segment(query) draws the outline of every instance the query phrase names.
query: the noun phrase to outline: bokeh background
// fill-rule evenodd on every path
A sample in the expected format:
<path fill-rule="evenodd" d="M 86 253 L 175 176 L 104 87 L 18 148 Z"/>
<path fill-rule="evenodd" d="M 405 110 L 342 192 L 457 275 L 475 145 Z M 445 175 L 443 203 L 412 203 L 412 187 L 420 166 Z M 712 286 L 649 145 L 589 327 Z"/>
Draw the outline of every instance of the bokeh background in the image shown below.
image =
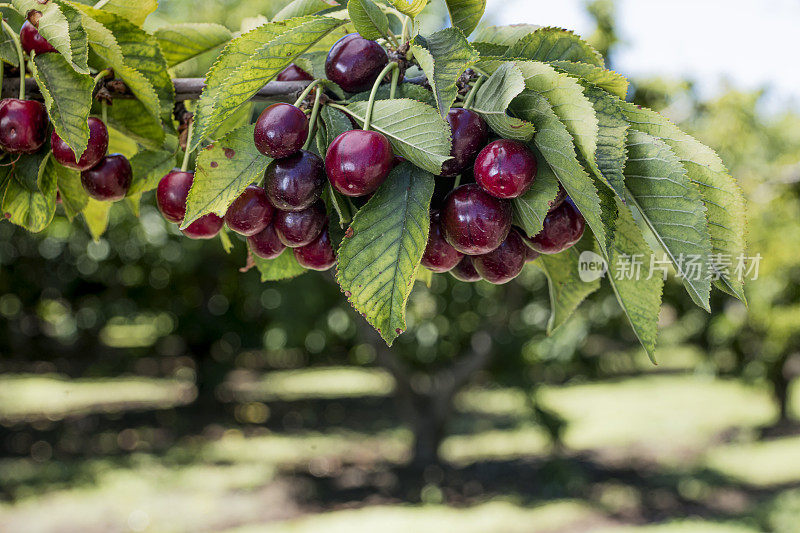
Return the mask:
<path fill-rule="evenodd" d="M 138 218 L 124 205 L 115 206 L 108 233 L 94 243 L 80 221 L 59 220 L 37 236 L 3 222 L 0 228 L 0 532 L 249 531 L 678 532 L 796 532 L 800 530 L 800 354 L 800 221 L 800 71 L 791 65 L 800 8 L 794 1 L 771 1 L 768 9 L 747 1 L 586 1 L 488 0 L 487 23 L 529 22 L 573 28 L 607 54 L 612 67 L 633 78 L 630 100 L 658 109 L 720 153 L 748 196 L 750 253 L 763 255 L 759 279 L 748 287 L 749 307 L 717 294 L 713 316 L 693 307 L 677 282 L 666 285 L 657 367 L 640 350 L 609 289 L 599 291 L 552 338 L 544 334 L 549 308 L 545 278 L 533 267 L 509 287 L 457 284 L 448 276 L 436 276 L 430 290 L 420 285 L 410 299 L 410 329 L 389 351 L 344 301 L 329 275 L 308 274 L 289 282 L 262 284 L 255 272 L 239 273 L 246 260 L 242 245 L 227 255 L 219 242 L 189 242 L 164 223 L 151 199 L 145 198 Z M 283 5 L 283 0 L 162 1 L 149 27 L 180 21 L 216 21 L 237 31 L 265 21 Z M 182 67 L 179 76 L 200 75 L 214 58 L 207 56 Z M 433 4 L 423 21 L 432 30 L 446 22 L 445 12 Z"/>

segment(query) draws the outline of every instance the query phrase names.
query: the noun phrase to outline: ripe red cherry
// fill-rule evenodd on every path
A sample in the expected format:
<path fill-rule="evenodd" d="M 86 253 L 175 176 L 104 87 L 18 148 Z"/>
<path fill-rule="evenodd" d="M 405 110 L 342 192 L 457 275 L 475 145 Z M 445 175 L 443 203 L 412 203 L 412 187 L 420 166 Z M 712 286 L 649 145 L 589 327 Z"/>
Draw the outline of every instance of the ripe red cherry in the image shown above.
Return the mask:
<path fill-rule="evenodd" d="M 271 223 L 275 209 L 270 202 L 264 189 L 256 185 L 249 185 L 242 194 L 233 201 L 226 213 L 224 219 L 230 229 L 235 232 L 245 236 L 249 236 L 258 233 Z"/>
<path fill-rule="evenodd" d="M 302 150 L 286 158 L 273 160 L 268 166 L 265 173 L 265 188 L 268 196 L 273 205 L 279 209 L 287 211 L 294 211 L 306 209 L 314 203 L 321 196 L 325 182 L 324 164 L 320 157 L 310 151 Z"/>
<path fill-rule="evenodd" d="M 528 263 L 532 262 L 539 258 L 541 254 L 532 249 L 531 247 L 526 244 L 526 257 L 525 262 Z M 523 241 L 525 240 L 523 236 Z"/>
<path fill-rule="evenodd" d="M 94 167 L 81 173 L 81 181 L 85 190 L 90 197 L 100 201 L 118 201 L 125 197 L 131 184 L 132 178 L 132 168 L 127 158 L 120 154 L 113 154 L 105 157 Z"/>
<path fill-rule="evenodd" d="M 269 225 L 260 232 L 247 238 L 252 253 L 261 258 L 266 259 L 273 259 L 277 257 L 284 251 L 286 247 L 280 240 L 273 225 Z"/>
<path fill-rule="evenodd" d="M 454 248 L 445 240 L 439 211 L 432 211 L 430 214 L 430 231 L 425 251 L 422 258 L 421 264 L 425 267 L 434 272 L 440 273 L 449 271 L 462 260 L 463 254 L 458 251 Z"/>
<path fill-rule="evenodd" d="M 284 103 L 277 103 L 266 108 L 259 117 L 256 123 L 254 137 L 256 147 L 263 154 L 273 158 L 281 158 L 286 157 L 300 150 L 307 139 L 309 131 L 309 122 L 304 112 L 292 105 Z"/>
<path fill-rule="evenodd" d="M 555 254 L 563 251 L 575 245 L 582 238 L 585 228 L 585 220 L 573 202 L 569 198 L 558 207 L 550 211 L 545 218 L 543 230 L 531 239 L 526 239 L 529 246 L 539 253 L 548 254 Z"/>
<path fill-rule="evenodd" d="M 446 240 L 458 251 L 467 255 L 483 255 L 499 247 L 506 238 L 511 228 L 512 211 L 510 202 L 498 199 L 486 193 L 476 184 L 467 184 L 454 189 L 445 200 L 442 217 Z"/>
<path fill-rule="evenodd" d="M 88 125 L 90 134 L 87 148 L 77 162 L 75 154 L 68 144 L 62 140 L 60 136 L 54 131 L 51 135 L 51 147 L 55 160 L 59 163 L 69 168 L 82 171 L 90 169 L 98 163 L 107 153 L 109 139 L 107 127 L 102 120 L 92 117 L 88 119 Z"/>
<path fill-rule="evenodd" d="M 524 244 L 522 239 L 516 231 L 511 231 L 506 239 L 496 250 L 484 255 L 473 257 L 473 265 L 483 279 L 493 284 L 504 284 L 517 277 L 521 272 L 525 264 L 528 247 Z"/>
<path fill-rule="evenodd" d="M 345 36 L 338 40 L 329 51 L 325 65 L 327 78 L 337 84 L 344 90 L 351 93 L 361 92 L 370 89 L 389 60 L 387 53 L 377 42 L 365 39 L 356 32 Z"/>
<path fill-rule="evenodd" d="M 310 207 L 301 211 L 277 211 L 273 220 L 273 224 L 281 242 L 288 247 L 295 248 L 304 246 L 310 243 L 318 237 L 325 226 L 327 218 L 323 202 L 317 202 Z"/>
<path fill-rule="evenodd" d="M 319 271 L 325 271 L 330 269 L 336 262 L 336 255 L 330 240 L 328 229 L 324 228 L 321 234 L 313 241 L 307 245 L 293 250 L 295 257 L 300 265 L 306 268 Z"/>
<path fill-rule="evenodd" d="M 350 130 L 339 135 L 331 144 L 328 149 L 325 160 L 326 173 L 333 187 L 342 194 L 355 197 L 370 194 L 376 190 L 384 181 L 393 167 L 394 159 L 391 145 L 384 135 L 376 131 Z"/>
<path fill-rule="evenodd" d="M 224 219 L 213 213 L 209 213 L 196 220 L 185 229 L 181 230 L 184 235 L 192 239 L 200 240 L 201 239 L 210 239 L 216 236 L 220 231 L 224 223 Z"/>
<path fill-rule="evenodd" d="M 276 80 L 285 82 L 294 81 L 313 81 L 313 76 L 293 63 L 292 63 L 277 75 Z"/>
<path fill-rule="evenodd" d="M 33 51 L 38 55 L 48 53 L 57 52 L 57 50 L 39 33 L 37 28 L 27 21 L 22 26 L 20 32 L 20 39 L 22 47 L 29 56 Z"/>
<path fill-rule="evenodd" d="M 460 281 L 465 282 L 476 282 L 482 279 L 480 275 L 475 268 L 473 262 L 473 258 L 469 256 L 464 256 L 460 262 L 455 267 L 449 271 L 451 275 Z"/>
<path fill-rule="evenodd" d="M 0 102 L 0 148 L 9 153 L 33 153 L 39 150 L 45 143 L 48 124 L 48 116 L 44 104 L 32 100 L 6 99 Z"/>
<path fill-rule="evenodd" d="M 536 175 L 537 169 L 537 163 L 535 155 L 522 143 L 506 139 L 500 139 L 489 144 L 478 154 L 474 167 L 474 175 L 477 183 L 495 197 L 506 199 L 515 198 L 523 194 L 528 190 Z"/>
<path fill-rule="evenodd" d="M 462 108 L 453 108 L 448 113 L 446 120 L 450 126 L 452 139 L 451 159 L 443 164 L 441 175 L 451 177 L 459 174 L 470 166 L 481 149 L 486 145 L 488 138 L 488 129 L 484 120 L 475 112 Z"/>
<path fill-rule="evenodd" d="M 159 209 L 166 220 L 173 223 L 178 223 L 182 222 L 185 216 L 186 208 L 186 202 L 188 194 L 193 182 L 194 174 L 191 172 L 184 172 L 176 168 L 163 177 L 158 184 L 156 197 Z"/>

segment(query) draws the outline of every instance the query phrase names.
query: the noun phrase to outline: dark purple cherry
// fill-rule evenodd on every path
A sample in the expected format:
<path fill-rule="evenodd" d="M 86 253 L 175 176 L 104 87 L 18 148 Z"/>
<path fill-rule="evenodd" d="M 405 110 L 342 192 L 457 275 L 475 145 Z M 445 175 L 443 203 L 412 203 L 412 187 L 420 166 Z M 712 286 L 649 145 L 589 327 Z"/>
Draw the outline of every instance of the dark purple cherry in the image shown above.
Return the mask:
<path fill-rule="evenodd" d="M 483 255 L 497 248 L 506 238 L 511 228 L 512 216 L 511 202 L 498 199 L 488 194 L 476 184 L 466 184 L 455 189 L 447 196 L 442 213 L 442 220 L 446 239 L 456 250 L 467 255 Z"/>
<path fill-rule="evenodd" d="M 354 93 L 365 91 L 371 88 L 379 75 L 389 60 L 387 53 L 377 42 L 365 39 L 356 32 L 345 36 L 338 40 L 329 51 L 325 65 L 326 74 L 328 79 L 334 82 L 347 92 Z"/>
<path fill-rule="evenodd" d="M 330 240 L 328 229 L 324 228 L 321 234 L 313 241 L 307 245 L 293 250 L 295 257 L 300 265 L 306 268 L 319 271 L 325 271 L 330 269 L 336 262 L 336 255 Z"/>
<path fill-rule="evenodd" d="M 462 260 L 463 254 L 451 246 L 445 239 L 439 210 L 430 212 L 430 231 L 425 251 L 422 258 L 421 264 L 425 267 L 434 272 L 440 273 L 449 271 Z"/>
<path fill-rule="evenodd" d="M 46 108 L 42 103 L 30 100 L 5 99 L 0 102 L 0 148 L 9 153 L 34 153 L 45 144 L 48 124 L 48 117 Z"/>
<path fill-rule="evenodd" d="M 132 179 L 132 168 L 127 158 L 120 154 L 113 154 L 105 157 L 94 167 L 81 173 L 81 181 L 85 190 L 90 197 L 100 201 L 118 201 L 125 197 L 130 187 Z"/>
<path fill-rule="evenodd" d="M 463 282 L 476 282 L 482 279 L 480 275 L 475 268 L 473 262 L 473 258 L 469 256 L 464 256 L 460 262 L 455 267 L 449 271 L 452 276 Z"/>
<path fill-rule="evenodd" d="M 325 183 L 325 174 L 323 160 L 313 152 L 302 150 L 286 158 L 273 160 L 268 166 L 265 173 L 265 188 L 270 200 L 274 206 L 281 210 L 290 211 L 303 210 L 312 205 L 321 196 Z"/>
<path fill-rule="evenodd" d="M 213 213 L 209 213 L 196 220 L 183 230 L 181 230 L 184 235 L 192 239 L 201 240 L 210 239 L 218 235 L 224 224 L 224 219 Z"/>
<path fill-rule="evenodd" d="M 496 250 L 480 256 L 473 257 L 473 266 L 483 279 L 493 284 L 504 284 L 517 277 L 521 272 L 525 264 L 528 247 L 524 244 L 522 239 L 516 231 L 511 231 L 506 239 Z"/>
<path fill-rule="evenodd" d="M 471 166 L 480 150 L 485 146 L 488 140 L 488 129 L 484 120 L 475 112 L 462 108 L 451 108 L 446 118 L 451 130 L 452 144 L 451 154 L 452 158 L 445 162 L 442 167 L 441 175 L 451 177 L 459 174 Z"/>
<path fill-rule="evenodd" d="M 293 154 L 302 148 L 307 139 L 309 131 L 309 122 L 304 112 L 292 105 L 284 103 L 276 103 L 266 108 L 259 117 L 255 125 L 254 139 L 257 149 L 263 154 L 273 158 L 282 158 Z"/>
<path fill-rule="evenodd" d="M 37 55 L 55 52 L 57 51 L 38 31 L 36 27 L 27 20 L 22 26 L 20 32 L 20 39 L 22 47 L 26 53 L 30 55 L 33 51 Z"/>
<path fill-rule="evenodd" d="M 55 160 L 59 163 L 69 168 L 82 171 L 90 169 L 94 166 L 106 155 L 108 147 L 109 137 L 107 128 L 103 121 L 97 118 L 92 117 L 88 119 L 89 135 L 88 146 L 77 162 L 73 151 L 66 142 L 65 143 L 55 131 L 51 134 L 51 147 Z"/>
<path fill-rule="evenodd" d="M 532 262 L 539 258 L 541 254 L 532 249 L 531 247 L 526 244 L 526 257 L 525 262 L 528 263 Z M 524 242 L 524 237 L 522 237 Z"/>
<path fill-rule="evenodd" d="M 277 211 L 273 220 L 273 224 L 281 242 L 288 247 L 295 248 L 304 246 L 310 243 L 318 237 L 325 226 L 327 219 L 324 203 L 319 201 L 303 211 Z"/>
<path fill-rule="evenodd" d="M 585 228 L 585 219 L 569 197 L 558 207 L 550 211 L 545 218 L 542 231 L 531 239 L 526 239 L 529 246 L 539 253 L 548 254 L 555 254 L 563 251 L 575 245 L 582 238 Z"/>
<path fill-rule="evenodd" d="M 275 210 L 270 202 L 264 189 L 256 185 L 249 185 L 240 196 L 235 199 L 229 207 L 224 217 L 225 222 L 231 230 L 244 236 L 248 236 L 258 233 L 271 223 Z"/>
<path fill-rule="evenodd" d="M 331 144 L 328 149 L 325 160 L 326 173 L 334 189 L 347 196 L 362 196 L 374 192 L 384 181 L 393 167 L 394 158 L 391 146 L 385 136 L 378 132 L 359 130 L 350 130 L 339 135 Z"/>
<path fill-rule="evenodd" d="M 191 172 L 184 172 L 176 168 L 163 177 L 158 184 L 156 198 L 159 209 L 166 220 L 173 223 L 178 223 L 182 222 L 185 216 L 186 208 L 186 202 L 188 194 L 193 182 L 194 174 Z"/>
<path fill-rule="evenodd" d="M 277 257 L 284 251 L 286 247 L 280 240 L 273 225 L 269 225 L 260 232 L 247 238 L 252 253 L 261 258 L 266 259 L 273 259 Z"/>
<path fill-rule="evenodd" d="M 522 143 L 506 139 L 500 139 L 489 144 L 479 153 L 474 165 L 474 175 L 477 183 L 481 185 L 485 190 L 497 198 L 508 199 L 515 198 L 523 194 L 528 190 L 536 175 L 537 169 L 537 163 L 535 155 Z"/>
<path fill-rule="evenodd" d="M 285 82 L 294 81 L 313 81 L 313 76 L 293 63 L 292 63 L 277 75 L 276 80 Z"/>

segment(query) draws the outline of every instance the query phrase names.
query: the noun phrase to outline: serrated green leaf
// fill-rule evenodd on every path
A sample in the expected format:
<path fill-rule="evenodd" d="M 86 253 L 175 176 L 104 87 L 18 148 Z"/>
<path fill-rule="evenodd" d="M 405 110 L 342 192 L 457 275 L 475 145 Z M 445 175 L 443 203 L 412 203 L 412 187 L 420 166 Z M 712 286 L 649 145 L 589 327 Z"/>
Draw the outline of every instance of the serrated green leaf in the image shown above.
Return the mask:
<path fill-rule="evenodd" d="M 110 211 L 112 203 L 98 201 L 89 197 L 87 204 L 81 214 L 94 241 L 99 241 L 100 237 L 104 234 L 108 226 Z"/>
<path fill-rule="evenodd" d="M 231 40 L 232 34 L 230 30 L 222 25 L 210 23 L 187 23 L 172 25 L 160 28 L 154 34 L 160 46 L 167 64 L 170 68 L 217 48 Z"/>
<path fill-rule="evenodd" d="M 87 34 L 81 24 L 81 17 L 74 8 L 67 4 L 53 2 L 43 3 L 38 0 L 12 0 L 12 4 L 17 11 L 24 16 L 33 10 L 43 13 L 38 23 L 38 31 L 70 64 L 77 72 L 89 74 Z"/>
<path fill-rule="evenodd" d="M 60 165 L 55 166 L 57 187 L 66 216 L 71 220 L 85 209 L 88 202 L 89 198 L 81 182 L 80 172 Z"/>
<path fill-rule="evenodd" d="M 235 130 L 219 141 L 201 151 L 197 157 L 197 168 L 192 187 L 187 198 L 186 213 L 181 230 L 205 214 L 212 213 L 223 216 L 232 202 L 240 195 L 249 184 L 262 177 L 271 159 L 261 154 L 256 148 L 253 140 L 255 125 L 250 125 Z"/>
<path fill-rule="evenodd" d="M 507 57 L 522 58 L 545 62 L 554 61 L 569 61 L 587 63 L 600 67 L 604 67 L 604 61 L 601 54 L 590 45 L 572 32 L 564 29 L 549 27 L 543 27 L 519 39 L 506 53 Z"/>
<path fill-rule="evenodd" d="M 598 121 L 598 133 L 596 153 L 596 163 L 599 171 L 616 194 L 620 199 L 626 200 L 624 178 L 624 169 L 627 156 L 626 148 L 628 125 L 621 108 L 617 104 L 618 100 L 614 98 L 604 91 L 593 86 L 586 89 L 585 94 L 594 107 Z"/>
<path fill-rule="evenodd" d="M 513 139 L 528 142 L 533 136 L 536 130 L 532 124 L 516 117 L 511 117 L 506 111 L 515 97 L 519 95 L 525 88 L 525 82 L 521 71 L 512 63 L 503 63 L 478 90 L 471 109 L 481 115 L 486 121 L 490 128 L 504 138 Z"/>
<path fill-rule="evenodd" d="M 256 267 L 260 273 L 262 282 L 283 280 L 293 278 L 307 272 L 297 261 L 291 249 L 286 249 L 276 258 L 268 260 L 259 257 L 251 253 Z"/>
<path fill-rule="evenodd" d="M 534 149 L 537 157 L 538 168 L 536 177 L 529 190 L 523 195 L 512 200 L 514 224 L 520 227 L 529 237 L 533 237 L 543 229 L 543 222 L 550 209 L 553 202 L 558 194 L 559 184 L 556 176 L 539 151 Z"/>
<path fill-rule="evenodd" d="M 542 255 L 533 263 L 544 272 L 547 277 L 551 304 L 551 315 L 548 322 L 547 332 L 549 336 L 567 321 L 581 303 L 586 298 L 600 287 L 600 279 L 589 282 L 582 281 L 579 276 L 579 253 L 573 248 L 557 254 L 551 255 Z"/>
<path fill-rule="evenodd" d="M 15 67 L 19 67 L 19 58 L 14 41 L 6 32 L 0 32 L 0 61 L 4 62 Z"/>
<path fill-rule="evenodd" d="M 337 281 L 351 303 L 381 335 L 390 347 L 396 337 L 406 329 L 405 308 L 415 280 L 426 245 L 429 229 L 429 208 L 434 186 L 434 179 L 432 175 L 408 163 L 403 163 L 394 169 L 384 183 L 354 217 L 349 238 L 345 238 L 338 252 Z"/>
<path fill-rule="evenodd" d="M 508 48 L 527 35 L 532 33 L 542 27 L 538 25 L 528 24 L 513 24 L 515 25 L 497 26 L 488 26 L 481 29 L 474 37 L 474 42 L 481 42 L 501 46 Z"/>
<path fill-rule="evenodd" d="M 90 76 L 76 72 L 61 54 L 43 54 L 36 57 L 31 64 L 33 75 L 40 89 L 52 123 L 56 132 L 70 147 L 79 159 L 86 149 L 89 138 L 88 120 L 92 105 L 92 91 L 95 83 Z"/>
<path fill-rule="evenodd" d="M 429 0 L 388 0 L 398 11 L 412 18 L 416 18 L 427 5 Z"/>
<path fill-rule="evenodd" d="M 549 63 L 559 71 L 598 87 L 621 99 L 625 99 L 628 91 L 629 83 L 627 79 L 622 75 L 610 70 L 586 63 L 566 61 L 553 61 Z"/>
<path fill-rule="evenodd" d="M 169 136 L 163 148 L 159 150 L 143 150 L 134 155 L 130 160 L 133 176 L 128 196 L 135 196 L 156 188 L 160 180 L 168 173 L 175 168 L 177 155 L 179 147 L 177 137 Z"/>
<path fill-rule="evenodd" d="M 24 154 L 10 167 L 6 167 L 5 175 L 2 179 L 4 195 L 2 201 L 2 208 L 7 220 L 26 229 L 31 232 L 38 233 L 47 227 L 52 220 L 55 213 L 57 188 L 55 171 L 53 168 L 56 164 L 46 151 L 41 153 L 30 155 Z"/>
<path fill-rule="evenodd" d="M 458 95 L 457 81 L 465 71 L 477 62 L 479 55 L 472 47 L 458 28 L 447 28 L 433 34 L 426 38 L 417 37 L 412 44 L 411 49 L 420 66 L 426 75 L 436 100 L 439 112 L 444 118 Z"/>
<path fill-rule="evenodd" d="M 389 23 L 387 15 L 371 0 L 348 0 L 347 7 L 350 18 L 357 32 L 366 39 L 375 40 L 385 37 L 390 34 Z"/>
<path fill-rule="evenodd" d="M 324 106 L 320 113 L 320 117 L 324 124 L 326 136 L 326 148 L 340 135 L 345 132 L 353 129 L 353 125 L 344 113 L 328 106 Z"/>
<path fill-rule="evenodd" d="M 460 29 L 468 37 L 475 29 L 483 16 L 486 5 L 486 0 L 446 0 L 446 4 L 450 15 L 451 21 L 453 26 Z"/>
<path fill-rule="evenodd" d="M 713 250 L 712 263 L 721 276 L 721 280 L 714 280 L 716 286 L 746 302 L 742 280 L 737 278 L 732 272 L 726 272 L 724 258 L 735 261 L 745 252 L 745 203 L 741 190 L 717 154 L 711 149 L 682 131 L 658 113 L 623 102 L 619 103 L 632 128 L 657 137 L 667 143 L 681 161 L 691 181 L 698 186 L 705 206 Z M 721 256 L 724 261 L 717 261 Z"/>
<path fill-rule="evenodd" d="M 508 46 L 478 41 L 472 41 L 471 44 L 480 55 L 480 56 L 485 58 L 492 57 L 503 57 L 508 49 Z"/>
<path fill-rule="evenodd" d="M 333 7 L 341 7 L 335 0 L 293 0 L 280 10 L 272 19 L 273 22 L 287 20 L 293 18 L 302 17 L 315 14 Z"/>
<path fill-rule="evenodd" d="M 627 139 L 628 158 L 625 170 L 625 182 L 633 203 L 641 214 L 643 219 L 679 273 L 686 268 L 685 261 L 693 257 L 699 258 L 697 265 L 698 273 L 689 272 L 681 278 L 691 298 L 706 310 L 710 310 L 709 304 L 710 288 L 708 259 L 711 253 L 711 240 L 706 219 L 706 212 L 698 188 L 689 179 L 683 165 L 667 144 L 655 137 L 638 131 L 630 131 Z"/>
<path fill-rule="evenodd" d="M 113 13 L 126 19 L 140 27 L 144 24 L 146 18 L 156 10 L 158 6 L 158 0 L 110 0 L 103 5 L 102 9 Z"/>
<path fill-rule="evenodd" d="M 152 115 L 141 101 L 134 99 L 116 99 L 113 105 L 107 107 L 108 125 L 133 141 L 142 145 L 148 149 L 159 150 L 165 141 L 165 132 L 159 120 Z M 101 114 L 101 103 L 96 102 L 93 107 L 93 114 Z"/>
<path fill-rule="evenodd" d="M 291 63 L 295 58 L 303 53 L 333 30 L 346 22 L 328 17 L 309 16 L 277 23 L 267 23 L 232 41 L 227 45 L 208 74 L 205 88 L 198 103 L 195 126 L 193 149 L 221 124 L 225 117 L 246 103 L 253 95 Z"/>
<path fill-rule="evenodd" d="M 450 158 L 451 143 L 449 126 L 434 108 L 419 102 L 407 99 L 374 101 L 372 129 L 385 135 L 390 141 L 395 152 L 416 165 L 436 175 L 440 174 L 442 164 Z M 363 125 L 367 109 L 367 102 L 353 102 L 347 106 L 347 112 Z"/>

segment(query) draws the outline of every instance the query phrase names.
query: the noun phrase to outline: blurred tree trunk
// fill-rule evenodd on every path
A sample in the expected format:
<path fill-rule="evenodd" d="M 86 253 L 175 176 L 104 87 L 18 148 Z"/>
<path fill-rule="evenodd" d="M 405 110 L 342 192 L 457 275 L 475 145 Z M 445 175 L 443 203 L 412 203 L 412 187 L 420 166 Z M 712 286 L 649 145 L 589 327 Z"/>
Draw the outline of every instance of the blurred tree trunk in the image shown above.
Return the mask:
<path fill-rule="evenodd" d="M 779 409 L 779 417 L 776 425 L 784 425 L 790 421 L 789 389 L 791 381 L 787 366 L 787 362 L 789 358 L 788 351 L 784 351 L 775 361 L 769 363 L 768 378 L 772 386 L 772 392 L 773 398 Z"/>

